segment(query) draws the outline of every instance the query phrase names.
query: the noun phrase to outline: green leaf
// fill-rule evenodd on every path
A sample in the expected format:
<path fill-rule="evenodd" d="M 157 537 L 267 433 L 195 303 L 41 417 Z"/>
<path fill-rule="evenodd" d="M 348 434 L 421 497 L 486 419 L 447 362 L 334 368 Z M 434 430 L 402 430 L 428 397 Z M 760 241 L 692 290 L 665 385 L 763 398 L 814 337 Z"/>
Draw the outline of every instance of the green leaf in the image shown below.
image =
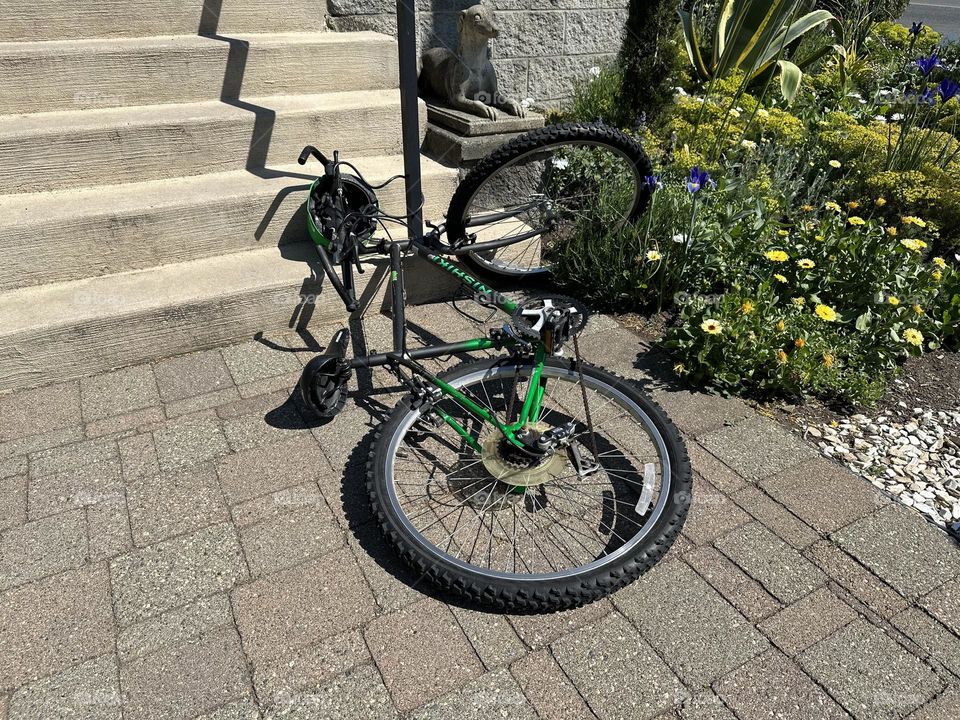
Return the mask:
<path fill-rule="evenodd" d="M 760 65 L 758 72 L 762 71 L 770 62 L 773 58 L 794 41 L 806 33 L 820 25 L 827 23 L 835 19 L 831 13 L 821 9 L 809 13 L 798 19 L 774 38 L 760 58 Z"/>
<path fill-rule="evenodd" d="M 701 80 L 709 80 L 712 76 L 710 71 L 706 66 L 702 58 L 698 35 L 695 22 L 690 12 L 678 10 L 681 21 L 684 36 L 684 40 L 688 56 L 695 71 Z"/>
<path fill-rule="evenodd" d="M 872 317 L 872 313 L 868 310 L 860 315 L 855 322 L 855 326 L 858 331 L 864 332 L 868 330 Z"/>
<path fill-rule="evenodd" d="M 781 92 L 783 96 L 788 102 L 792 102 L 796 96 L 802 79 L 802 72 L 798 66 L 791 62 L 784 60 L 778 60 L 777 64 L 780 70 L 780 78 Z"/>

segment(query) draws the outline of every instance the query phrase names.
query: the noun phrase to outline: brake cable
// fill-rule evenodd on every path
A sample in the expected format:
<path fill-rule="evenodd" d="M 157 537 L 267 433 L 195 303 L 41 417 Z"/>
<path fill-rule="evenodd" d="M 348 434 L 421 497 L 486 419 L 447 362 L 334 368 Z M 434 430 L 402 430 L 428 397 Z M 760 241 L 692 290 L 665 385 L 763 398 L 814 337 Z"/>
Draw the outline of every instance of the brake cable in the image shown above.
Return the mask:
<path fill-rule="evenodd" d="M 588 403 L 582 368 L 582 357 L 579 346 L 578 335 L 574 334 L 572 339 L 576 358 L 576 365 L 580 383 L 585 412 L 585 417 L 591 440 L 591 446 L 597 466 L 601 465 L 592 419 Z"/>

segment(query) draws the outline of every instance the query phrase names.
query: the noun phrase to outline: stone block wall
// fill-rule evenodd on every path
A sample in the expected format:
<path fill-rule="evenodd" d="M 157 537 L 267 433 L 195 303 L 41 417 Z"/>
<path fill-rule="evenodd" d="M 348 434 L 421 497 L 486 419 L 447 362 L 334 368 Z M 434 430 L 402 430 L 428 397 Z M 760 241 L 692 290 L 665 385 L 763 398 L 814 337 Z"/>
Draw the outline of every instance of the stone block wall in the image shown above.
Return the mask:
<path fill-rule="evenodd" d="M 571 95 L 573 80 L 587 76 L 590 68 L 614 58 L 620 47 L 627 14 L 628 0 L 484 0 L 496 10 L 501 33 L 498 39 L 491 41 L 492 56 L 504 92 L 519 99 L 531 98 L 540 106 L 555 107 Z M 328 0 L 327 24 L 334 31 L 372 30 L 395 35 L 396 0 Z M 460 11 L 474 4 L 477 0 L 416 0 L 418 12 L 420 50 L 443 45 L 455 49 L 457 41 L 457 16 Z"/>

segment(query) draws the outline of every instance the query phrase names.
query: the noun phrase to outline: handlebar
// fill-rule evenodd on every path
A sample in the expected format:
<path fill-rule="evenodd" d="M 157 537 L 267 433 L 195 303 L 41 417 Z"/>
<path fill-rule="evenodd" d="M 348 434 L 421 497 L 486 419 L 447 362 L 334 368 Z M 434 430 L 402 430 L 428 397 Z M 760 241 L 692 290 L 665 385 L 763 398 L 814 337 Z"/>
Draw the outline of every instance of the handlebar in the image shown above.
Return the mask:
<path fill-rule="evenodd" d="M 298 164 L 302 166 L 306 164 L 308 158 L 312 156 L 325 166 L 325 168 L 330 164 L 328 159 L 316 148 L 311 145 L 307 145 L 302 151 L 298 159 Z"/>

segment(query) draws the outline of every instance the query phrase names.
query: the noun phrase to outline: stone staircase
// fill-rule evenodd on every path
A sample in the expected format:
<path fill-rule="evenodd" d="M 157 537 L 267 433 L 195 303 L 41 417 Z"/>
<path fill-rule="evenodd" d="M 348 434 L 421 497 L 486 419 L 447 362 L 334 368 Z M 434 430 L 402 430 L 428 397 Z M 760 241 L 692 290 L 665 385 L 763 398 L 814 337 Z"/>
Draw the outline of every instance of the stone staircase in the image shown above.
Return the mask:
<path fill-rule="evenodd" d="M 303 313 L 302 294 L 315 294 L 319 285 L 311 279 L 312 247 L 306 241 L 303 201 L 318 164 L 295 165 L 304 144 L 343 151 L 373 183 L 402 172 L 397 53 L 394 39 L 371 32 L 339 33 L 324 31 L 324 0 L 155 0 L 147 8 L 121 0 L 74 0 L 66 4 L 26 0 L 0 0 L 0 215 L 0 393 L 244 339 L 256 333 L 288 329 L 309 318 L 311 331 L 345 320 L 343 306 L 331 291 Z M 456 172 L 423 159 L 427 218 L 441 216 L 456 181 Z M 403 187 L 400 181 L 380 194 L 388 211 L 403 211 Z"/>

